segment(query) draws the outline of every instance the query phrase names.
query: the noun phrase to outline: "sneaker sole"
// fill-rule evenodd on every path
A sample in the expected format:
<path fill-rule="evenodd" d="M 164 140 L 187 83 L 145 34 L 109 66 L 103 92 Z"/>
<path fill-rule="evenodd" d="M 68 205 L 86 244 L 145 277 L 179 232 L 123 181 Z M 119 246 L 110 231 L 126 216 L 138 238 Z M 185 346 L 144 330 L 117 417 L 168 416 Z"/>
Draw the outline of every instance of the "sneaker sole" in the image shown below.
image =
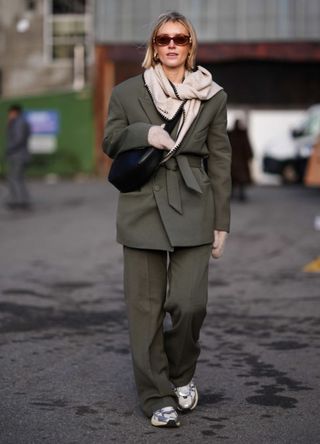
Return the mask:
<path fill-rule="evenodd" d="M 180 421 L 170 420 L 166 423 L 156 420 L 158 419 L 151 418 L 151 424 L 156 427 L 173 428 L 179 427 L 180 425 Z"/>
<path fill-rule="evenodd" d="M 195 388 L 195 401 L 193 405 L 191 406 L 189 410 L 191 410 L 195 409 L 196 405 L 197 407 L 198 401 L 199 400 L 197 388 Z"/>

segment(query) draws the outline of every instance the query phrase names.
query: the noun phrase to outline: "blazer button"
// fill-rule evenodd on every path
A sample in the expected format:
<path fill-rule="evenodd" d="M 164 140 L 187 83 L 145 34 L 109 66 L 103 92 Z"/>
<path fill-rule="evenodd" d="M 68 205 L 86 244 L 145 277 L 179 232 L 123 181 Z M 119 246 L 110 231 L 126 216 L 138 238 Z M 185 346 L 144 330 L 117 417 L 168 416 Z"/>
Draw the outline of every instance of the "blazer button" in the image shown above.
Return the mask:
<path fill-rule="evenodd" d="M 155 185 L 154 187 L 154 191 L 159 191 L 160 190 L 160 186 L 159 185 Z"/>

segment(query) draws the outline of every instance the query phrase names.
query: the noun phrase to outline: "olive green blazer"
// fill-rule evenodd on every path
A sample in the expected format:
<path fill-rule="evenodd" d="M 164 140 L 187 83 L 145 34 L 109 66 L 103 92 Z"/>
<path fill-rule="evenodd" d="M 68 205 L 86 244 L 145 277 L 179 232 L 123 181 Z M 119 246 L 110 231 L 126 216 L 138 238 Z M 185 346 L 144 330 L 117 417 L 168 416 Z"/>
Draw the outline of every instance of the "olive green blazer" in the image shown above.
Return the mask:
<path fill-rule="evenodd" d="M 119 243 L 134 248 L 158 249 L 172 251 L 175 246 L 195 246 L 213 242 L 213 229 L 229 231 L 230 215 L 230 200 L 231 180 L 230 175 L 231 149 L 226 130 L 227 117 L 226 110 L 227 95 L 222 89 L 208 101 L 202 102 L 198 115 L 188 131 L 180 146 L 177 156 L 159 169 L 152 179 L 138 191 L 127 193 L 120 193 L 117 214 L 117 239 Z M 103 143 L 103 151 L 113 159 L 121 152 L 148 145 L 148 131 L 152 125 L 160 125 L 165 122 L 156 109 L 149 94 L 144 85 L 143 79 L 140 74 L 116 86 L 111 96 Z M 200 160 L 207 156 L 207 173 Z M 171 133 L 174 139 L 176 129 Z"/>

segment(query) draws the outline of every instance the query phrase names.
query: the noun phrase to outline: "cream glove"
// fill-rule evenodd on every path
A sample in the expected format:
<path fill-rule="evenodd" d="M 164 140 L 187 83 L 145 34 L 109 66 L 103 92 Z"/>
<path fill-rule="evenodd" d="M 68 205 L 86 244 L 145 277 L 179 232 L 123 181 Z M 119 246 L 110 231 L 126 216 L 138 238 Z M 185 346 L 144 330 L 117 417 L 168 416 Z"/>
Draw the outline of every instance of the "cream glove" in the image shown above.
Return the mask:
<path fill-rule="evenodd" d="M 175 143 L 173 139 L 170 137 L 169 133 L 160 126 L 153 126 L 149 129 L 148 136 L 148 142 L 150 145 L 159 149 L 164 149 L 169 150 L 174 147 Z"/>
<path fill-rule="evenodd" d="M 212 248 L 212 258 L 217 259 L 223 255 L 225 244 L 228 235 L 229 234 L 225 231 L 214 230 L 214 242 Z"/>

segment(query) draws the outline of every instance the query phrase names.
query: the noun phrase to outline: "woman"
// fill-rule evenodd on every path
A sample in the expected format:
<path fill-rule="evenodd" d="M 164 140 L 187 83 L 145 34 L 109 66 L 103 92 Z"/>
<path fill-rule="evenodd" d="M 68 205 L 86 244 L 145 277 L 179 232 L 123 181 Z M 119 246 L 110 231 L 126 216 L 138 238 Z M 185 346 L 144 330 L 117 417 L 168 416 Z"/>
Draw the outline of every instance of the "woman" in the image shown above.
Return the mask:
<path fill-rule="evenodd" d="M 243 123 L 240 119 L 237 119 L 232 130 L 228 134 L 232 149 L 231 177 L 232 179 L 232 191 L 234 196 L 237 189 L 238 200 L 243 202 L 247 200 L 246 190 L 246 186 L 252 184 L 250 165 L 253 157 L 253 153 L 246 129 Z"/>
<path fill-rule="evenodd" d="M 226 130 L 226 93 L 212 79 L 211 74 L 202 67 L 194 67 L 197 45 L 196 34 L 190 22 L 176 11 L 159 16 L 151 35 L 143 63 L 144 73 L 128 80 L 114 88 L 110 102 L 103 149 L 112 158 L 129 149 L 150 145 L 166 151 L 178 146 L 178 150 L 139 191 L 120 193 L 117 218 L 117 241 L 124 245 L 124 290 L 127 307 L 134 372 L 139 397 L 143 411 L 151 420 L 152 425 L 173 427 L 181 425 L 177 411 L 194 410 L 198 401 L 198 392 L 192 379 L 200 351 L 198 343 L 199 334 L 206 312 L 208 280 L 208 264 L 211 251 L 214 258 L 221 257 L 229 228 L 230 164 L 230 146 Z M 183 105 L 183 115 L 170 136 L 163 128 L 164 123 L 173 118 Z M 168 331 L 163 330 L 165 313 L 170 313 L 172 325 Z"/>

